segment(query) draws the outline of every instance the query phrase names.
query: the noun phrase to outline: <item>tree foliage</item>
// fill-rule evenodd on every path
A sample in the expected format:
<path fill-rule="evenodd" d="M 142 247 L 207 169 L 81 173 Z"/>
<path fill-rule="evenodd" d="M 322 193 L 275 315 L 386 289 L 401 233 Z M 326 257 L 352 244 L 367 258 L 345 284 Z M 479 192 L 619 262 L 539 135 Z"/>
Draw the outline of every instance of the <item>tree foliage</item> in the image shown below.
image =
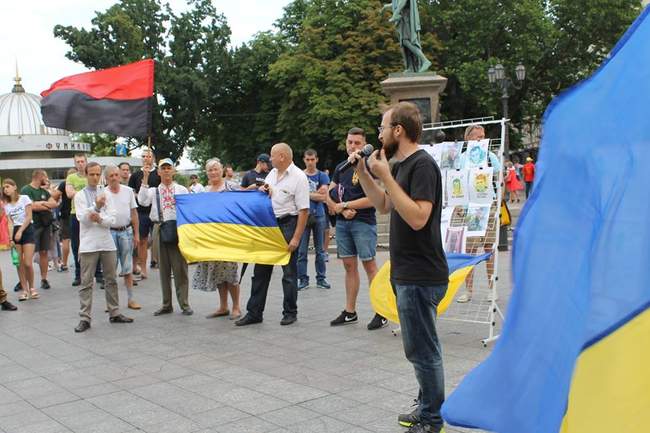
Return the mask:
<path fill-rule="evenodd" d="M 70 47 L 67 57 L 90 68 L 99 69 L 125 64 L 145 58 L 153 58 L 156 62 L 155 97 L 153 116 L 152 147 L 158 157 L 170 156 L 175 159 L 180 157 L 185 146 L 194 144 L 204 139 L 202 133 L 209 99 L 221 96 L 220 79 L 224 71 L 222 65 L 228 61 L 228 45 L 230 41 L 230 30 L 223 15 L 217 13 L 209 0 L 191 0 L 187 11 L 176 15 L 168 5 L 163 7 L 159 0 L 121 0 L 103 12 L 97 12 L 90 29 L 57 25 L 54 29 L 54 35 L 67 43 Z M 146 144 L 146 137 L 138 137 L 142 144 Z"/>
<path fill-rule="evenodd" d="M 243 169 L 253 165 L 256 154 L 268 150 L 273 142 L 286 141 L 298 152 L 309 147 L 317 148 L 322 162 L 329 167 L 343 156 L 341 151 L 346 132 L 351 126 L 365 127 L 372 142 L 379 119 L 379 106 L 387 101 L 379 84 L 392 72 L 403 70 L 401 51 L 388 12 L 381 14 L 381 0 L 294 0 L 286 6 L 273 31 L 259 33 L 240 47 L 230 47 L 230 28 L 209 0 L 189 0 L 187 11 L 176 13 L 158 0 L 119 0 L 114 6 L 96 14 L 89 29 L 55 26 L 54 33 L 71 47 L 66 56 L 96 70 L 147 58 L 156 59 L 156 103 L 153 126 L 153 145 L 158 156 L 180 157 L 185 146 L 192 147 L 191 157 L 199 163 L 217 155 Z M 498 94 L 486 79 L 487 68 L 501 62 L 512 77 L 519 61 L 526 65 L 528 77 L 520 91 L 513 92 L 510 99 L 510 114 L 516 127 L 528 123 L 539 124 L 543 111 L 552 97 L 594 71 L 641 10 L 637 0 L 419 0 L 423 51 L 434 63 L 432 69 L 449 79 L 442 97 L 442 119 L 456 119 L 501 114 Z"/>

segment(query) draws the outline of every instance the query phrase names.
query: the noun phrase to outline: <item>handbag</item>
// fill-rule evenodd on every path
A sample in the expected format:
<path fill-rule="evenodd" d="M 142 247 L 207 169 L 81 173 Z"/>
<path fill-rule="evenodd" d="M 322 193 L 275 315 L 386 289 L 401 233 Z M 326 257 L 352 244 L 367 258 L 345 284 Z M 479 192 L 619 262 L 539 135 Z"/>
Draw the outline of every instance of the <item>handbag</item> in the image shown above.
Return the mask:
<path fill-rule="evenodd" d="M 177 245 L 179 241 L 177 228 L 177 224 L 176 220 L 163 221 L 161 202 L 159 189 L 160 188 L 156 187 L 156 192 L 159 218 L 160 226 L 159 234 L 161 242 L 165 244 L 172 245 Z"/>

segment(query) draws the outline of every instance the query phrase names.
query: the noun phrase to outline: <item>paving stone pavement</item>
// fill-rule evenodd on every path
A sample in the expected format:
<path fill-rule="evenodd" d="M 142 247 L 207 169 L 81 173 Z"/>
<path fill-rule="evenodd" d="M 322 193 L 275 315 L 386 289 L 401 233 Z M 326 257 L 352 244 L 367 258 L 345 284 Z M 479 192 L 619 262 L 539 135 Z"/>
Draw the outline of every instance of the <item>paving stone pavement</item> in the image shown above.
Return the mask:
<path fill-rule="evenodd" d="M 281 327 L 281 270 L 276 267 L 271 284 L 264 323 L 239 329 L 228 318 L 204 319 L 216 306 L 218 294 L 190 291 L 190 302 L 196 313 L 189 318 L 180 314 L 177 306 L 174 314 L 155 318 L 151 313 L 161 304 L 157 271 L 136 287 L 136 299 L 144 306 L 141 311 L 126 310 L 126 290 L 120 285 L 122 312 L 136 319 L 134 324 L 110 324 L 104 311 L 105 301 L 101 290 L 94 291 L 92 329 L 83 334 L 74 334 L 79 304 L 71 273 L 50 273 L 51 291 L 41 291 L 41 299 L 18 303 L 18 312 L 0 312 L 0 433 L 123 433 L 138 432 L 167 433 L 182 432 L 319 433 L 404 432 L 396 423 L 396 414 L 409 410 L 417 389 L 411 365 L 404 358 L 400 338 L 393 335 L 389 327 L 369 333 L 365 326 L 372 313 L 364 281 L 359 301 L 360 323 L 332 329 L 328 323 L 342 310 L 344 298 L 342 265 L 332 256 L 327 270 L 332 290 L 311 288 L 299 293 L 299 321 L 293 326 Z M 483 348 L 480 341 L 487 333 L 486 326 L 441 320 L 437 321 L 443 347 L 447 394 L 455 388 L 465 374 L 488 355 L 492 347 Z M 7 251 L 0 254 L 5 287 L 10 290 L 17 279 Z M 501 253 L 500 281 L 509 280 L 509 253 Z M 242 287 L 242 301 L 245 305 L 250 289 L 250 269 Z M 500 304 L 505 307 L 509 293 L 509 284 L 502 284 Z M 380 251 L 377 262 L 384 263 L 388 253 Z M 449 433 L 469 431 L 447 427 Z M 16 293 L 10 292 L 10 301 L 17 301 Z"/>

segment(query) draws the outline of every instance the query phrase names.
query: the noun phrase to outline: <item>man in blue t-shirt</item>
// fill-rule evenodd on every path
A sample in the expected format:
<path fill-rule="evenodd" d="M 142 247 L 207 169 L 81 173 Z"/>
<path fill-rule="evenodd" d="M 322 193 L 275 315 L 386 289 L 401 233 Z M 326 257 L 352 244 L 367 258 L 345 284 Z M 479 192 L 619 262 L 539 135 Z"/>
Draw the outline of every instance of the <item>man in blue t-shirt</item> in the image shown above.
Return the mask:
<path fill-rule="evenodd" d="M 337 214 L 336 227 L 336 233 L 337 255 L 343 262 L 345 273 L 346 297 L 345 308 L 338 317 L 330 322 L 331 326 L 344 325 L 357 322 L 356 303 L 360 286 L 360 277 L 358 267 L 358 260 L 360 260 L 366 273 L 369 286 L 378 271 L 375 259 L 377 240 L 377 227 L 374 207 L 362 189 L 356 169 L 340 170 L 346 160 L 338 165 L 335 169 L 329 189 L 327 204 L 330 212 Z M 365 131 L 360 128 L 351 128 L 346 138 L 346 149 L 349 156 L 356 153 L 366 145 Z M 370 331 L 381 328 L 388 324 L 387 320 L 377 313 L 367 326 Z"/>
<path fill-rule="evenodd" d="M 308 178 L 310 190 L 310 204 L 309 217 L 299 248 L 297 265 L 298 279 L 298 291 L 309 287 L 309 277 L 307 273 L 308 261 L 308 249 L 311 232 L 313 234 L 314 249 L 316 254 L 315 261 L 317 287 L 327 289 L 331 287 L 326 278 L 326 254 L 324 248 L 324 238 L 327 227 L 327 217 L 325 207 L 329 182 L 329 177 L 323 172 L 317 169 L 318 158 L 316 150 L 309 149 L 304 152 L 303 160 L 306 166 L 304 172 Z"/>

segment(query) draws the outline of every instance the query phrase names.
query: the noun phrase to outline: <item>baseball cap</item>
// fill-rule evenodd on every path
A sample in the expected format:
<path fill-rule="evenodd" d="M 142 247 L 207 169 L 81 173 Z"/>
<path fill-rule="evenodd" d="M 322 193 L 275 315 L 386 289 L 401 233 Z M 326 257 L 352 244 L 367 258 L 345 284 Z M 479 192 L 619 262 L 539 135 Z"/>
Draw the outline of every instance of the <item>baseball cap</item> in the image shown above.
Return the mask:
<path fill-rule="evenodd" d="M 164 158 L 159 161 L 158 166 L 160 168 L 164 165 L 169 165 L 173 167 L 174 167 L 174 162 L 169 158 Z"/>
<path fill-rule="evenodd" d="M 526 160 L 527 162 L 531 162 L 534 160 L 530 157 L 527 157 Z"/>
<path fill-rule="evenodd" d="M 261 161 L 266 163 L 270 163 L 270 158 L 268 154 L 264 153 L 263 153 L 259 155 L 258 154 L 257 161 Z"/>

